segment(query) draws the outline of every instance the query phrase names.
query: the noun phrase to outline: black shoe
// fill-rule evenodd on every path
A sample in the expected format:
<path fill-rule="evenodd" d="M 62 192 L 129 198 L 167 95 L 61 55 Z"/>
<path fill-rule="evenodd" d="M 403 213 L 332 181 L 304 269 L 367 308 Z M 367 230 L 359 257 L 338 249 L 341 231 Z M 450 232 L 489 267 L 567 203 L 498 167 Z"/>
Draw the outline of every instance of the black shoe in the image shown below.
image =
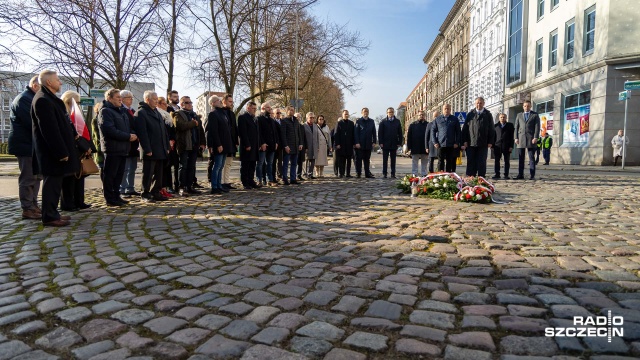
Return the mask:
<path fill-rule="evenodd" d="M 297 182 L 299 181 L 293 180 L 289 183 L 296 185 L 298 185 L 301 183 Z"/>
<path fill-rule="evenodd" d="M 356 174 L 356 178 L 361 178 L 361 174 Z"/>
<path fill-rule="evenodd" d="M 252 187 L 257 189 L 262 188 L 262 184 L 258 183 L 254 183 L 250 185 L 252 186 Z"/>
<path fill-rule="evenodd" d="M 155 202 L 154 196 L 149 193 L 142 193 L 141 196 L 141 200 L 144 202 L 151 202 L 149 203 Z"/>
<path fill-rule="evenodd" d="M 383 175 L 383 178 L 386 179 L 387 177 L 387 175 Z"/>
<path fill-rule="evenodd" d="M 168 198 L 161 195 L 162 194 L 156 193 L 158 194 L 153 194 L 152 197 L 155 201 L 165 201 L 169 200 Z"/>
<path fill-rule="evenodd" d="M 132 192 L 125 192 L 124 195 L 127 196 L 140 196 L 141 194 L 141 193 L 134 191 Z"/>
<path fill-rule="evenodd" d="M 126 204 L 117 201 L 113 202 L 109 202 L 109 200 L 106 204 L 108 205 L 106 206 L 113 207 L 120 207 Z"/>
<path fill-rule="evenodd" d="M 227 188 L 222 187 L 222 188 L 217 189 L 223 192 L 223 193 L 227 193 L 231 191 Z"/>
<path fill-rule="evenodd" d="M 316 177 L 312 175 L 307 178 L 313 179 L 316 179 Z"/>
<path fill-rule="evenodd" d="M 192 188 L 187 188 L 186 191 L 189 194 L 197 195 L 202 194 L 202 192 L 194 189 Z"/>
<path fill-rule="evenodd" d="M 545 163 L 542 165 L 549 165 L 549 163 Z"/>
<path fill-rule="evenodd" d="M 204 187 L 196 182 L 195 181 L 192 185 L 192 188 L 199 189 L 204 189 Z"/>
<path fill-rule="evenodd" d="M 368 178 L 372 179 L 376 177 L 372 174 L 369 174 L 364 177 Z"/>
<path fill-rule="evenodd" d="M 338 178 L 344 178 L 344 175 L 338 175 Z"/>
<path fill-rule="evenodd" d="M 535 180 L 535 176 L 530 176 L 529 180 Z"/>
<path fill-rule="evenodd" d="M 508 175 L 505 175 L 504 178 L 506 180 L 508 180 L 512 178 Z"/>
<path fill-rule="evenodd" d="M 283 185 L 287 186 L 290 185 L 290 182 L 286 180 L 284 180 L 283 183 Z"/>
<path fill-rule="evenodd" d="M 302 176 L 298 176 L 297 179 L 297 181 L 305 181 L 305 180 Z"/>
<path fill-rule="evenodd" d="M 522 175 L 518 175 L 518 176 L 514 178 L 517 180 L 524 180 L 524 176 Z"/>
<path fill-rule="evenodd" d="M 248 185 L 247 186 L 243 186 L 243 189 L 246 190 L 254 190 L 254 188 L 252 186 Z"/>
<path fill-rule="evenodd" d="M 222 184 L 222 187 L 226 187 L 231 190 L 237 189 L 237 187 L 231 186 L 233 185 L 229 183 L 227 184 Z"/>
<path fill-rule="evenodd" d="M 345 178 L 353 178 L 353 176 L 351 175 L 346 175 Z"/>
<path fill-rule="evenodd" d="M 217 188 L 210 190 L 210 194 L 222 194 L 224 190 Z"/>
<path fill-rule="evenodd" d="M 396 179 L 396 176 L 395 175 L 391 175 L 391 179 Z"/>
<path fill-rule="evenodd" d="M 495 175 L 491 178 L 494 179 L 500 179 L 501 178 L 500 175 Z"/>
<path fill-rule="evenodd" d="M 79 209 L 81 210 L 90 208 L 93 206 L 90 204 L 82 203 L 84 204 L 79 205 L 78 208 Z"/>
<path fill-rule="evenodd" d="M 117 201 L 124 203 L 124 204 L 128 204 L 130 202 L 121 198 L 120 198 L 116 200 L 119 200 Z"/>

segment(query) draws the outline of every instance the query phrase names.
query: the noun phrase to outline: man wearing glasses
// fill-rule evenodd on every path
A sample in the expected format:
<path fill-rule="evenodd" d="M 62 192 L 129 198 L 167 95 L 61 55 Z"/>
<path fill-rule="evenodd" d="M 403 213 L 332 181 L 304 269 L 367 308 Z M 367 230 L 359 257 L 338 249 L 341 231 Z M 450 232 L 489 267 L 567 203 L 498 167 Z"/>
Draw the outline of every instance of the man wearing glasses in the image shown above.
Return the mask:
<path fill-rule="evenodd" d="M 273 162 L 273 172 L 276 179 L 276 183 L 283 178 L 282 174 L 283 162 L 283 151 L 280 139 L 282 113 L 281 108 L 275 108 L 272 112 L 274 121 L 276 125 L 277 136 L 278 144 L 275 155 L 275 158 Z"/>
<path fill-rule="evenodd" d="M 176 147 L 179 159 L 179 192 L 180 196 L 186 196 L 186 194 L 200 194 L 200 191 L 196 190 L 192 186 L 195 178 L 196 164 L 199 148 L 204 149 L 206 145 L 206 140 L 202 124 L 198 119 L 196 114 L 193 110 L 193 104 L 189 96 L 183 96 L 180 100 L 181 109 L 172 113 L 172 117 L 176 128 Z"/>
<path fill-rule="evenodd" d="M 402 145 L 403 139 L 402 127 L 399 120 L 394 115 L 394 109 L 390 107 L 387 110 L 387 117 L 380 123 L 378 133 L 378 140 L 383 152 L 383 177 L 387 179 L 388 160 L 391 156 L 391 178 L 396 179 L 396 156 L 398 147 Z"/>

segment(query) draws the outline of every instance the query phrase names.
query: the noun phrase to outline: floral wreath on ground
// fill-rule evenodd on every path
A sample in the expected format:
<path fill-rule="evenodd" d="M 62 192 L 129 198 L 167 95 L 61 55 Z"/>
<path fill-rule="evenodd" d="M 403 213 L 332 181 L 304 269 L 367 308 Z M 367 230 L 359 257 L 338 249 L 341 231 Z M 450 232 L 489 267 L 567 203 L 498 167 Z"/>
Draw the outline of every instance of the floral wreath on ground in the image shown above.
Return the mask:
<path fill-rule="evenodd" d="M 404 193 L 416 196 L 465 202 L 484 203 L 489 203 L 494 202 L 492 195 L 495 191 L 495 186 L 483 177 L 470 177 L 462 178 L 458 174 L 454 173 L 439 172 L 430 174 L 424 177 L 417 177 L 408 175 L 401 179 L 397 186 Z"/>

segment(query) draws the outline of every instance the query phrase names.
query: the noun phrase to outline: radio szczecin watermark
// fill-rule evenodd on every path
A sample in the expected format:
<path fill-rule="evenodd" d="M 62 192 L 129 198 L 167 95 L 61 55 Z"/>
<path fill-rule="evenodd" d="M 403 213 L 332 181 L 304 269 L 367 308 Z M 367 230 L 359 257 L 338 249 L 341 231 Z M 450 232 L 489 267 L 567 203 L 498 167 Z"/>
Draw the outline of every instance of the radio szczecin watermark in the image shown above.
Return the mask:
<path fill-rule="evenodd" d="M 623 328 L 624 320 L 622 316 L 612 316 L 609 309 L 607 316 L 584 317 L 580 316 L 573 316 L 573 327 L 549 327 L 545 328 L 545 337 L 606 337 L 610 343 L 612 338 L 613 337 L 624 337 L 624 330 Z"/>

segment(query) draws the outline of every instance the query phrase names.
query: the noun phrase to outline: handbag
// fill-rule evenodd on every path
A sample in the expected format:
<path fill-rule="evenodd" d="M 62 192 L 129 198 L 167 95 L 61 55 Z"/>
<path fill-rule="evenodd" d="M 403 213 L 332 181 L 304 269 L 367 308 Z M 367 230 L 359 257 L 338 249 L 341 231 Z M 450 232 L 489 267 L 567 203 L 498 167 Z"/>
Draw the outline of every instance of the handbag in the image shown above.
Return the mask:
<path fill-rule="evenodd" d="M 456 160 L 456 165 L 462 165 L 462 153 L 460 150 L 459 155 Z"/>
<path fill-rule="evenodd" d="M 90 175 L 97 174 L 100 172 L 99 168 L 92 157 L 84 157 L 81 159 L 80 166 L 81 168 L 79 172 L 76 176 L 79 180 L 82 176 L 86 176 Z"/>

